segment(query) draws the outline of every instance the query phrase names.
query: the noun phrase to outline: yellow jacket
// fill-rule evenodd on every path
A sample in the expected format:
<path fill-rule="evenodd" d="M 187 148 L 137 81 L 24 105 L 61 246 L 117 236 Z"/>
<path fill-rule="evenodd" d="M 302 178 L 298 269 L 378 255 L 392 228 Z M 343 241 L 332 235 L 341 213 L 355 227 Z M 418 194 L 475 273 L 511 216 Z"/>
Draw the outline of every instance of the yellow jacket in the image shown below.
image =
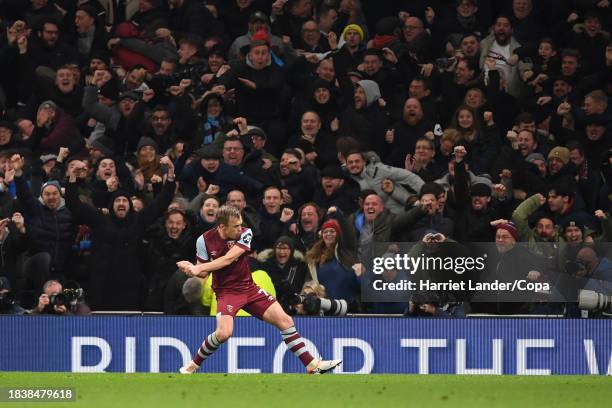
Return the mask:
<path fill-rule="evenodd" d="M 206 307 L 210 307 L 210 315 L 215 316 L 217 312 L 217 303 L 216 296 L 211 286 L 212 284 L 212 274 L 211 272 L 204 282 L 201 300 L 202 304 Z M 252 272 L 252 277 L 255 284 L 272 296 L 276 297 L 276 291 L 269 275 L 264 270 L 257 270 Z M 252 316 L 242 309 L 235 315 L 238 316 Z"/>

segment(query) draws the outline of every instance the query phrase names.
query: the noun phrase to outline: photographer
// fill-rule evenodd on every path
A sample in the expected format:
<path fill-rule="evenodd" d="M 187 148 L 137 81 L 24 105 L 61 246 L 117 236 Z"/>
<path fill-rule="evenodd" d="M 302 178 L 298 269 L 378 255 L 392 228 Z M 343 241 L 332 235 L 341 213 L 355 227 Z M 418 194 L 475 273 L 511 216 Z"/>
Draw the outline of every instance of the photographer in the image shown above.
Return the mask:
<path fill-rule="evenodd" d="M 0 314 L 19 315 L 24 314 L 25 310 L 15 301 L 13 296 L 11 292 L 11 286 L 8 278 L 4 276 L 0 276 Z"/>
<path fill-rule="evenodd" d="M 357 301 L 349 302 L 343 299 L 331 299 L 327 297 L 326 290 L 324 286 L 313 281 L 309 281 L 303 284 L 301 293 L 294 295 L 289 301 L 291 305 L 289 308 L 290 314 L 305 315 L 332 316 L 344 316 L 349 312 L 355 312 L 359 310 L 359 305 Z"/>
<path fill-rule="evenodd" d="M 469 292 L 460 290 L 453 291 L 449 290 L 419 290 L 411 295 L 406 312 L 406 316 L 415 317 L 465 317 L 465 302 L 469 297 Z M 465 258 L 470 255 L 470 250 L 458 242 L 451 240 L 443 234 L 433 229 L 425 230 L 425 236 L 409 251 L 409 256 L 414 258 L 424 253 L 427 257 L 433 257 L 445 259 L 456 259 Z M 450 271 L 445 268 L 437 268 L 433 269 L 419 269 L 413 276 L 419 281 L 445 282 L 449 281 L 460 282 L 472 277 L 470 273 L 466 274 L 457 274 L 455 270 Z"/>
<path fill-rule="evenodd" d="M 90 309 L 82 300 L 82 289 L 77 289 L 69 288 L 63 289 L 62 285 L 59 281 L 53 280 L 48 280 L 43 286 L 43 293 L 39 296 L 38 305 L 30 313 L 35 314 L 74 315 L 87 315 L 91 313 Z"/>
<path fill-rule="evenodd" d="M 577 279 L 578 288 L 604 295 L 612 296 L 612 261 L 605 257 L 599 257 L 593 248 L 589 247 L 583 247 L 578 252 L 574 261 L 567 261 L 566 266 L 567 271 Z M 567 303 L 564 315 L 567 317 L 601 317 L 601 313 L 596 310 L 589 310 L 581 309 L 574 303 Z"/>

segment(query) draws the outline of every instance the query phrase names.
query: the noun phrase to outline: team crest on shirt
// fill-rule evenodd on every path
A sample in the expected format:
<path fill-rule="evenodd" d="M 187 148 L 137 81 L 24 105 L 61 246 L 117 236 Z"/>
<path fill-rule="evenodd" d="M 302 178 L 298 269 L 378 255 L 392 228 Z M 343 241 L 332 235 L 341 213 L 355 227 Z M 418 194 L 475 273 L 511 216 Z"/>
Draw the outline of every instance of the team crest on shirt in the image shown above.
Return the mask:
<path fill-rule="evenodd" d="M 228 304 L 227 306 L 226 304 L 226 308 L 229 313 L 232 313 L 233 309 L 233 306 Z"/>

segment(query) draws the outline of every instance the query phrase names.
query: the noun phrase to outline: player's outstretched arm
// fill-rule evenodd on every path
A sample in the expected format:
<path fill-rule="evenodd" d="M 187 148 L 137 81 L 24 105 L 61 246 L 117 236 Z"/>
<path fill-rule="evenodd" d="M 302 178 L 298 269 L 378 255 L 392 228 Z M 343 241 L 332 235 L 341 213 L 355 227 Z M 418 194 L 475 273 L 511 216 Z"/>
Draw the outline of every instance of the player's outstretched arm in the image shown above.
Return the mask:
<path fill-rule="evenodd" d="M 198 277 L 204 277 L 208 275 L 208 273 L 221 269 L 229 265 L 238 259 L 246 250 L 238 245 L 234 245 L 226 254 L 212 261 L 195 265 L 194 271 Z"/>

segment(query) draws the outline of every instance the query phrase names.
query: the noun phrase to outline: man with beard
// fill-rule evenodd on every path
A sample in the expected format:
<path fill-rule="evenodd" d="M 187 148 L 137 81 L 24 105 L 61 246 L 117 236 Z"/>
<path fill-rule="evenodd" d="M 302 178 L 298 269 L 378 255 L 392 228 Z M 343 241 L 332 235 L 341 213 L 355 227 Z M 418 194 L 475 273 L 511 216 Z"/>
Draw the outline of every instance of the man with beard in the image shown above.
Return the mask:
<path fill-rule="evenodd" d="M 176 186 L 173 162 L 165 156 L 159 163 L 168 167 L 166 182 L 161 191 L 150 204 L 137 213 L 133 211 L 129 195 L 119 190 L 115 191 L 109 203 L 109 212 L 106 216 L 93 207 L 81 202 L 78 195 L 79 183 L 76 176 L 81 174 L 78 167 L 70 175 L 66 193 L 66 201 L 77 222 L 88 225 L 92 229 L 94 262 L 91 277 L 91 300 L 92 308 L 100 310 L 140 310 L 143 304 L 144 290 L 144 281 L 142 257 L 139 255 L 137 247 L 146 230 L 169 205 L 173 197 Z"/>
<path fill-rule="evenodd" d="M 152 111 L 149 120 L 150 121 L 144 134 L 156 141 L 160 147 L 160 151 L 164 152 L 176 142 L 177 138 L 174 128 L 172 117 L 168 108 L 159 104 Z"/>
<path fill-rule="evenodd" d="M 385 162 L 394 167 L 404 167 L 406 155 L 410 154 L 414 156 L 416 141 L 431 131 L 431 125 L 424 117 L 424 113 L 420 101 L 415 98 L 410 98 L 405 101 L 402 116 L 402 120 L 395 124 L 393 128 L 387 131 L 385 135 L 385 144 L 384 151 L 381 151 L 382 157 L 386 157 Z"/>
<path fill-rule="evenodd" d="M 299 152 L 295 149 L 286 149 L 281 156 L 279 168 L 281 191 L 283 194 L 283 203 L 289 206 L 293 209 L 297 209 L 306 202 L 311 201 L 318 179 L 318 171 L 310 172 L 303 168 L 300 162 L 301 156 Z"/>
<path fill-rule="evenodd" d="M 508 219 L 512 209 L 512 200 L 506 196 L 506 190 L 504 186 L 499 184 L 493 186 L 483 181 L 470 184 L 464 158 L 467 152 L 464 148 L 459 147 L 455 149 L 455 177 L 453 185 L 454 197 L 454 207 L 456 212 L 455 237 L 458 242 L 490 242 L 494 240 L 494 230 L 491 226 L 491 222 L 498 219 Z M 492 187 L 495 189 L 495 197 L 492 197 Z"/>
<path fill-rule="evenodd" d="M 482 52 L 480 59 L 480 65 L 481 69 L 485 69 L 485 62 L 486 58 L 493 58 L 496 63 L 496 69 L 503 73 L 502 75 L 506 82 L 506 92 L 517 98 L 520 96 L 520 92 L 522 81 L 521 79 L 524 72 L 530 69 L 532 64 L 519 61 L 517 56 L 514 51 L 521 46 L 513 36 L 513 31 L 512 24 L 509 18 L 505 16 L 498 16 L 495 22 L 493 33 L 482 40 L 481 45 Z"/>
<path fill-rule="evenodd" d="M 379 100 L 381 96 L 379 86 L 374 81 L 368 80 L 359 80 L 355 89 L 353 97 L 353 103 L 346 108 L 341 117 L 340 136 L 351 136 L 358 140 L 362 151 L 375 150 L 379 153 L 383 151 L 385 137 L 385 133 L 388 129 L 389 121 L 388 113 L 385 108 L 381 107 Z"/>
<path fill-rule="evenodd" d="M 392 66 L 387 66 L 384 64 L 385 60 L 382 51 L 374 49 L 369 49 L 364 51 L 363 62 L 357 67 L 358 71 L 362 73 L 364 79 L 375 81 L 379 86 L 381 93 L 381 97 L 387 102 L 389 111 L 394 112 L 399 109 L 401 102 L 398 97 L 399 95 L 399 86 L 403 82 L 397 70 Z"/>
<path fill-rule="evenodd" d="M 359 193 L 359 186 L 355 184 L 352 180 L 346 178 L 346 175 L 339 166 L 330 165 L 324 168 L 321 173 L 321 182 L 315 191 L 313 201 L 319 205 L 322 209 L 326 210 L 332 206 L 338 208 L 345 214 L 351 214 L 358 209 L 357 200 Z"/>
<path fill-rule="evenodd" d="M 353 180 L 358 183 L 361 191 L 372 189 L 379 195 L 385 206 L 390 212 L 397 214 L 403 213 L 408 200 L 416 194 L 407 191 L 406 185 L 415 192 L 420 191 L 424 183 L 422 179 L 415 174 L 405 169 L 392 167 L 378 162 L 373 159 L 367 164 L 365 156 L 362 152 L 350 151 L 346 157 L 346 167 Z"/>
<path fill-rule="evenodd" d="M 519 232 L 519 240 L 526 243 L 530 252 L 543 257 L 546 261 L 546 265 L 549 270 L 554 271 L 558 270 L 556 266 L 564 264 L 558 260 L 561 249 L 564 244 L 563 238 L 554 222 L 554 216 L 547 211 L 540 210 L 546 203 L 546 199 L 543 194 L 538 193 L 533 195 L 522 202 L 514 211 L 511 218 L 515 224 Z M 535 227 L 531 228 L 530 223 L 535 223 Z"/>
<path fill-rule="evenodd" d="M 561 226 L 571 219 L 576 221 L 580 224 L 588 227 L 593 230 L 598 230 L 599 226 L 593 217 L 584 210 L 584 201 L 576 193 L 572 187 L 562 183 L 555 183 L 549 188 L 547 200 L 548 206 L 553 215 L 554 220 L 556 225 Z"/>
<path fill-rule="evenodd" d="M 298 222 L 290 225 L 289 230 L 296 244 L 296 248 L 305 253 L 306 253 L 320 237 L 318 233 L 323 216 L 323 211 L 315 202 L 310 202 L 301 206 L 298 210 Z"/>

